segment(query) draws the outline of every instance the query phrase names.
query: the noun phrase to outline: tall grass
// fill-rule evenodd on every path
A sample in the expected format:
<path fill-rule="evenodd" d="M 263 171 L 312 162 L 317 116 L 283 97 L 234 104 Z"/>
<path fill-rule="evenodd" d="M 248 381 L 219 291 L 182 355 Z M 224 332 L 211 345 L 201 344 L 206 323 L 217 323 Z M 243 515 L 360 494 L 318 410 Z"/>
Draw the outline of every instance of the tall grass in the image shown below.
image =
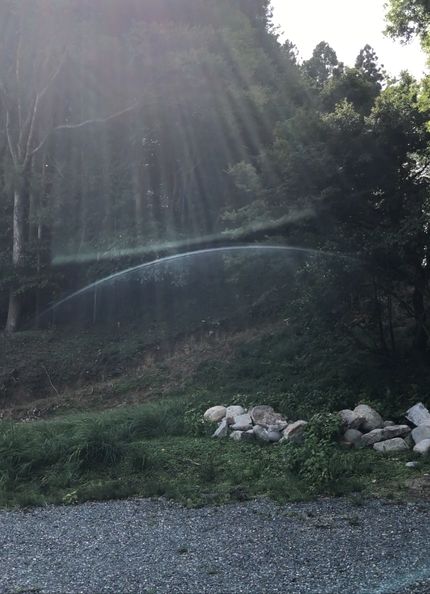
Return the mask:
<path fill-rule="evenodd" d="M 10 489 L 18 483 L 51 472 L 57 472 L 60 467 L 62 474 L 72 477 L 78 472 L 109 466 L 123 462 L 126 457 L 127 446 L 139 440 L 146 440 L 158 437 L 172 437 L 184 434 L 183 403 L 176 401 L 166 401 L 159 404 L 150 404 L 124 409 L 119 409 L 98 413 L 87 413 L 65 417 L 52 421 L 43 421 L 31 423 L 20 423 L 0 422 L 0 489 Z"/>

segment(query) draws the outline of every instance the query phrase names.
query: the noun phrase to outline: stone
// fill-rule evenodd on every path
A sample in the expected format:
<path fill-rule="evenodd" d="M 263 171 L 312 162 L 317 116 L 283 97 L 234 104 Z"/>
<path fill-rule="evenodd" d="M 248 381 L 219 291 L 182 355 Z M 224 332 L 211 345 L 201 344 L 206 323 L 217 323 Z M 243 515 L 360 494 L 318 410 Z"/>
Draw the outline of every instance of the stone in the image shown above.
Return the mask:
<path fill-rule="evenodd" d="M 253 429 L 253 431 L 254 435 L 257 440 L 265 442 L 269 442 L 269 437 L 267 429 L 264 428 L 259 425 L 255 425 Z"/>
<path fill-rule="evenodd" d="M 404 434 L 403 438 L 405 442 L 411 450 L 412 450 L 415 444 L 415 443 L 412 437 L 411 433 L 409 433 L 405 435 Z"/>
<path fill-rule="evenodd" d="M 423 425 L 430 425 L 430 413 L 426 407 L 422 403 L 418 403 L 412 407 L 405 413 L 405 417 L 416 426 Z"/>
<path fill-rule="evenodd" d="M 252 423 L 251 416 L 247 413 L 239 415 L 233 418 L 234 422 L 231 426 L 231 428 L 233 431 L 237 430 L 241 431 L 245 431 L 251 429 L 252 427 Z"/>
<path fill-rule="evenodd" d="M 272 427 L 276 428 L 279 432 L 281 432 L 288 426 L 288 422 L 285 420 L 277 420 L 275 424 L 270 427 Z"/>
<path fill-rule="evenodd" d="M 300 420 L 287 426 L 287 427 L 283 432 L 283 441 L 285 440 L 292 441 L 296 443 L 303 443 L 304 439 L 304 433 L 303 435 L 304 428 L 307 424 L 307 422 L 303 420 Z"/>
<path fill-rule="evenodd" d="M 394 422 L 390 420 L 385 420 L 387 421 L 384 421 L 383 425 L 384 427 L 388 427 L 395 426 L 395 423 Z"/>
<path fill-rule="evenodd" d="M 245 410 L 242 406 L 234 405 L 235 406 L 230 406 L 226 408 L 226 414 L 225 416 L 229 425 L 233 424 L 234 422 L 234 417 L 239 416 L 245 414 Z"/>
<path fill-rule="evenodd" d="M 394 426 L 385 427 L 373 430 L 361 436 L 359 447 L 363 447 L 374 444 L 381 441 L 385 441 L 391 439 L 410 433 L 410 427 L 406 425 L 392 425 Z"/>
<path fill-rule="evenodd" d="M 421 441 L 425 440 L 426 439 L 430 439 L 430 425 L 419 425 L 412 430 L 411 434 L 415 444 L 417 444 Z"/>
<path fill-rule="evenodd" d="M 281 433 L 276 426 L 269 426 L 267 430 L 268 435 L 270 443 L 271 442 L 279 442 L 282 436 Z"/>
<path fill-rule="evenodd" d="M 355 412 L 358 416 L 363 417 L 364 420 L 360 426 L 359 429 L 365 433 L 369 432 L 375 429 L 383 427 L 383 420 L 381 416 L 374 409 L 367 405 L 361 404 L 356 407 L 353 412 Z"/>
<path fill-rule="evenodd" d="M 214 433 L 212 437 L 214 438 L 218 438 L 220 439 L 228 436 L 228 426 L 227 419 L 224 418 L 217 429 Z"/>
<path fill-rule="evenodd" d="M 214 422 L 218 422 L 222 420 L 226 415 L 226 407 L 222 406 L 215 406 L 210 408 L 203 414 L 204 418 L 210 421 Z"/>
<path fill-rule="evenodd" d="M 429 455 L 430 453 L 430 439 L 424 439 L 414 446 L 413 451 L 413 452 L 418 453 L 422 455 Z"/>
<path fill-rule="evenodd" d="M 348 429 L 345 433 L 343 437 L 344 441 L 346 442 L 355 444 L 356 447 L 358 447 L 362 436 L 363 436 L 363 433 L 355 429 Z"/>
<path fill-rule="evenodd" d="M 242 432 L 242 440 L 245 441 L 250 441 L 248 442 L 254 441 L 255 437 L 253 429 L 250 429 L 250 430 Z"/>
<path fill-rule="evenodd" d="M 236 430 L 237 431 L 232 431 L 229 436 L 229 438 L 235 440 L 235 441 L 239 441 L 242 440 L 242 431 Z"/>
<path fill-rule="evenodd" d="M 242 431 L 237 430 L 232 432 L 229 436 L 229 438 L 233 439 L 235 441 L 254 441 L 254 437 L 253 430 L 243 431 Z"/>
<path fill-rule="evenodd" d="M 274 425 L 279 421 L 285 421 L 284 417 L 279 413 L 275 413 L 274 409 L 267 405 L 261 405 L 253 408 L 250 412 L 253 421 L 255 425 L 258 425 L 264 428 L 268 428 L 269 426 Z"/>
<path fill-rule="evenodd" d="M 360 448 L 368 446 L 384 440 L 384 433 L 385 429 L 379 428 L 380 429 L 375 429 L 366 433 L 362 435 L 359 446 Z"/>
<path fill-rule="evenodd" d="M 373 444 L 373 449 L 380 452 L 388 452 L 409 451 L 409 448 L 405 442 L 401 437 L 395 437 L 397 438 L 390 439 L 380 442 Z"/>
<path fill-rule="evenodd" d="M 410 461 L 405 464 L 406 467 L 411 468 L 415 468 L 419 466 L 419 462 L 417 461 Z"/>
<path fill-rule="evenodd" d="M 343 423 L 343 427 L 347 430 L 350 429 L 357 430 L 363 422 L 364 418 L 353 411 L 348 409 L 344 409 L 339 412 L 341 418 Z"/>
<path fill-rule="evenodd" d="M 384 435 L 385 435 L 384 439 L 391 439 L 397 437 L 406 435 L 410 433 L 411 432 L 411 428 L 407 425 L 391 425 L 384 428 L 383 427 Z"/>

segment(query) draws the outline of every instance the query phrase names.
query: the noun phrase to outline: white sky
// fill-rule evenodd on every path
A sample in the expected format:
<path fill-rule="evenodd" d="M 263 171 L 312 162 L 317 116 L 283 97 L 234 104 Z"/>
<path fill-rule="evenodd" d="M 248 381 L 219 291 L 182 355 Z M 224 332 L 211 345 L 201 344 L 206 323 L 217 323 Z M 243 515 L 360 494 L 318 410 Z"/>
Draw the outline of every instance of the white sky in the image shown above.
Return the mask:
<path fill-rule="evenodd" d="M 371 45 L 379 58 L 379 62 L 391 75 L 397 75 L 402 70 L 408 70 L 419 79 L 426 70 L 425 57 L 417 41 L 407 46 L 403 46 L 384 37 L 382 33 L 386 25 L 384 20 L 385 12 L 383 6 L 386 0 L 362 0 L 358 1 L 344 0 L 272 0 L 274 24 L 279 25 L 283 33 L 281 40 L 287 38 L 297 46 L 302 59 L 309 59 L 314 48 L 320 41 L 326 41 L 336 52 L 339 60 L 352 67 L 361 48 L 367 44 Z"/>

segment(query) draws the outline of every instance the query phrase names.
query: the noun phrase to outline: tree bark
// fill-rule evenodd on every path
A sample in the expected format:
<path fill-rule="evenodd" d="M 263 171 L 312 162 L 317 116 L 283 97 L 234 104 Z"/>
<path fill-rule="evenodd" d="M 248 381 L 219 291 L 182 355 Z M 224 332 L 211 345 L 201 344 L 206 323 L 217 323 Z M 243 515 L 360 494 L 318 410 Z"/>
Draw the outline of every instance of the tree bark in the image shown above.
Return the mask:
<path fill-rule="evenodd" d="M 12 262 L 16 272 L 22 264 L 24 259 L 26 240 L 26 195 L 23 188 L 19 188 L 14 191 L 13 231 L 13 239 Z M 6 332 L 15 332 L 18 330 L 21 318 L 22 308 L 22 298 L 21 294 L 17 292 L 17 287 L 15 282 L 10 289 L 8 315 L 6 325 Z"/>
<path fill-rule="evenodd" d="M 423 273 L 420 279 L 415 283 L 414 290 L 412 297 L 412 301 L 415 319 L 416 321 L 416 327 L 413 345 L 413 350 L 420 352 L 425 352 L 427 348 L 428 338 L 426 327 L 426 313 L 424 300 L 425 288 L 425 279 Z"/>

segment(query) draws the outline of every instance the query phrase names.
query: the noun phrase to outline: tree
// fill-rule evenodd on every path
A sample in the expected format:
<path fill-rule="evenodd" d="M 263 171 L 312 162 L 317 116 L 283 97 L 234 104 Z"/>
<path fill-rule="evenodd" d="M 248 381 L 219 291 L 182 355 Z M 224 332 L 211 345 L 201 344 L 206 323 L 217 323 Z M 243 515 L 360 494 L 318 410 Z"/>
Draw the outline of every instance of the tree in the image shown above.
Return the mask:
<path fill-rule="evenodd" d="M 13 208 L 12 261 L 15 272 L 15 278 L 10 290 L 6 330 L 13 332 L 19 328 L 22 309 L 22 294 L 27 286 L 19 286 L 23 276 L 29 237 L 29 214 L 32 178 L 38 173 L 34 169 L 45 161 L 35 157 L 42 152 L 53 132 L 80 127 L 97 122 L 107 122 L 135 108 L 140 102 L 141 96 L 127 107 L 112 109 L 111 114 L 101 118 L 92 113 L 85 121 L 74 124 L 68 123 L 72 108 L 66 99 L 70 88 L 62 75 L 73 72 L 73 62 L 85 55 L 79 48 L 85 47 L 84 41 L 97 39 L 97 29 L 90 27 L 91 23 L 76 22 L 73 2 L 65 0 L 53 4 L 47 0 L 6 0 L 2 4 L 0 18 L 5 25 L 0 64 L 0 95 L 4 112 L 4 122 L 9 155 L 13 172 L 9 174 L 13 187 Z M 60 78 L 65 86 L 62 90 L 62 102 L 56 103 Z M 98 43 L 99 50 L 106 49 L 101 38 Z M 84 58 L 91 61 L 94 53 L 90 51 Z M 108 101 L 98 106 L 103 110 Z M 118 59 L 119 74 L 122 70 L 121 64 Z M 91 48 L 98 47 L 93 42 Z M 113 51 L 118 47 L 113 43 Z M 114 100 L 118 98 L 114 93 Z"/>
<path fill-rule="evenodd" d="M 394 318 L 412 321 L 415 328 L 411 345 L 414 352 L 425 353 L 428 344 L 427 309 L 429 274 L 426 256 L 429 244 L 428 223 L 428 200 L 429 134 L 427 127 L 429 112 L 421 103 L 418 83 L 405 74 L 400 82 L 375 95 L 369 113 L 360 113 L 362 106 L 357 99 L 356 86 L 347 87 L 349 70 L 339 78 L 327 83 L 318 96 L 323 103 L 328 89 L 343 89 L 347 97 L 355 97 L 354 104 L 346 98 L 320 112 L 311 106 L 297 110 L 294 116 L 276 126 L 274 143 L 262 151 L 254 163 L 240 163 L 230 169 L 239 188 L 253 198 L 251 204 L 226 215 L 227 222 L 236 229 L 235 234 L 262 221 L 281 232 L 289 244 L 335 251 L 356 257 L 361 264 L 340 266 L 335 274 L 322 270 L 321 275 L 315 275 L 315 294 L 335 293 L 338 304 L 335 309 L 330 298 L 326 317 L 334 323 L 333 310 L 340 312 L 337 321 L 350 338 L 365 348 L 390 357 L 398 352 L 398 340 L 394 326 Z M 375 83 L 362 79 L 365 88 L 375 88 Z"/>

